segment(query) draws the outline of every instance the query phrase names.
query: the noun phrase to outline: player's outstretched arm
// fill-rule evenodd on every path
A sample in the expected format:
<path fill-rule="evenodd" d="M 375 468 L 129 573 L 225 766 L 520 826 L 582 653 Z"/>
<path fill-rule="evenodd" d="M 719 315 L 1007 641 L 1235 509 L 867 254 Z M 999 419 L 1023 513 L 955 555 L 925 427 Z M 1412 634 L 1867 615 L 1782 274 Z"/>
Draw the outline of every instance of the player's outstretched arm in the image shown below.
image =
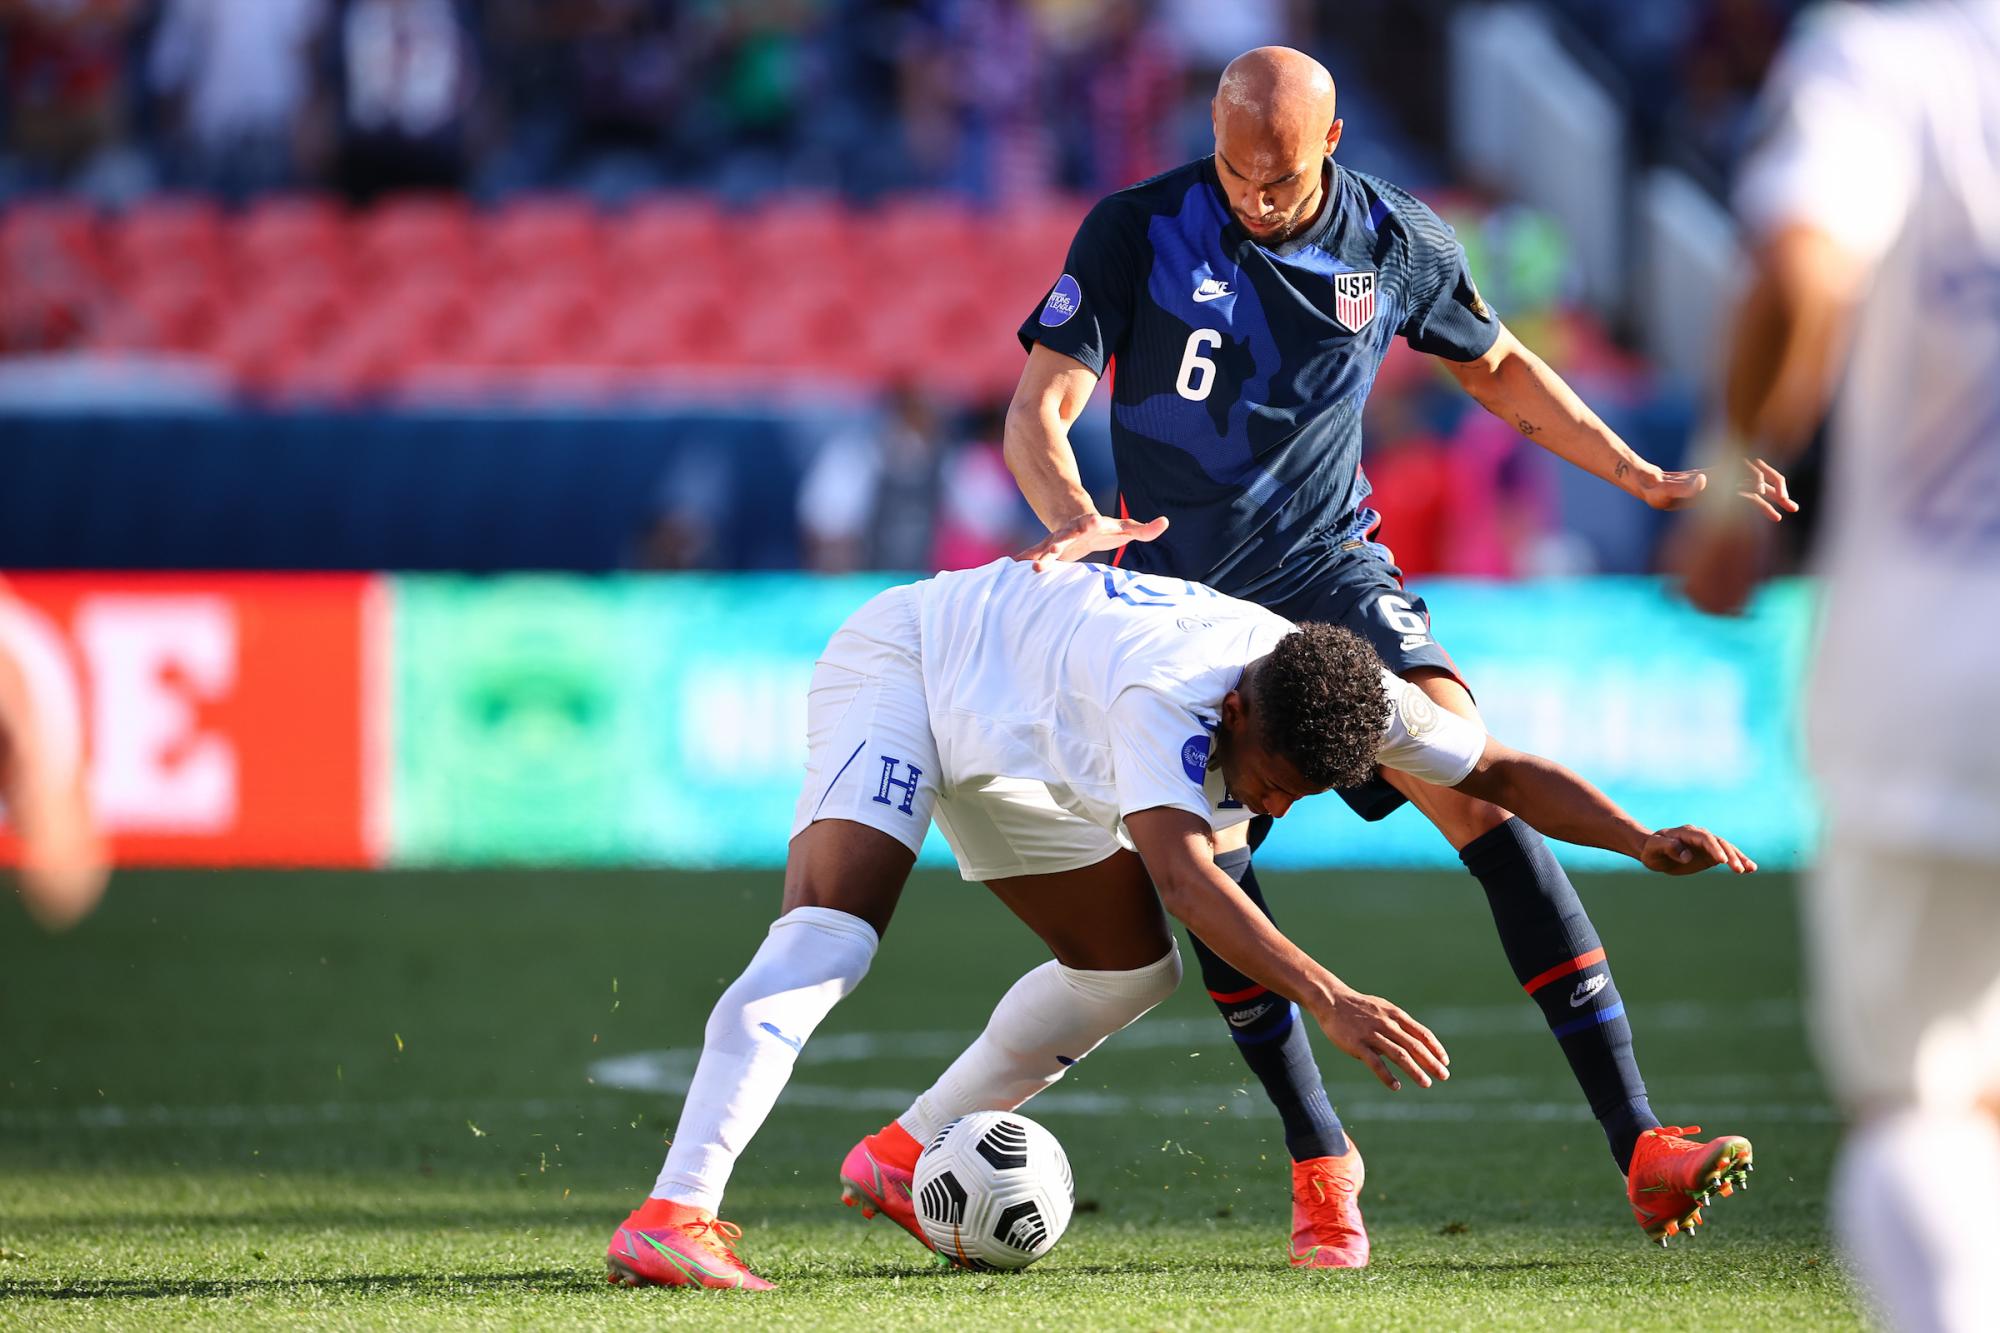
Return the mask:
<path fill-rule="evenodd" d="M 1390 1064 L 1402 1067 L 1424 1087 L 1448 1076 L 1449 1058 L 1436 1036 L 1395 1004 L 1347 986 L 1284 936 L 1213 861 L 1210 827 L 1196 815 L 1178 808 L 1161 807 L 1130 814 L 1125 822 L 1166 909 L 1215 952 L 1248 977 L 1304 1007 L 1335 1045 L 1370 1068 L 1384 1085 L 1396 1091 L 1402 1086 Z"/>
<path fill-rule="evenodd" d="M 1547 837 L 1582 845 L 1600 847 L 1632 857 L 1653 871 L 1676 875 L 1693 874 L 1721 864 L 1738 874 L 1755 872 L 1757 864 L 1728 842 L 1706 830 L 1690 825 L 1649 831 L 1587 780 L 1553 761 L 1511 748 L 1488 736 L 1482 755 L 1470 774 L 1458 784 L 1456 789 L 1509 810 Z"/>
<path fill-rule="evenodd" d="M 103 894 L 108 874 L 107 858 L 90 812 L 76 756 L 59 753 L 40 726 L 26 679 L 13 662 L 0 652 L 0 800 L 4 800 L 21 838 L 18 890 L 31 915 L 48 930 L 67 929 L 91 911 Z"/>
<path fill-rule="evenodd" d="M 1049 530 L 1049 536 L 1015 558 L 1034 562 L 1038 571 L 1051 561 L 1071 561 L 1136 540 L 1152 540 L 1166 530 L 1165 517 L 1142 522 L 1102 515 L 1081 481 L 1069 432 L 1100 378 L 1080 361 L 1036 343 L 1031 352 L 1006 417 L 1003 448 L 1006 462 L 1030 505 Z"/>
<path fill-rule="evenodd" d="M 1657 509 L 1670 510 L 1690 506 L 1710 482 L 1702 470 L 1666 472 L 1639 456 L 1589 408 L 1561 377 L 1503 326 L 1494 344 L 1482 358 L 1468 362 L 1440 361 L 1469 395 L 1531 441 Z M 1799 508 L 1789 495 L 1785 476 L 1765 461 L 1747 459 L 1735 464 L 1742 474 L 1728 479 L 1739 495 L 1774 522 Z"/>

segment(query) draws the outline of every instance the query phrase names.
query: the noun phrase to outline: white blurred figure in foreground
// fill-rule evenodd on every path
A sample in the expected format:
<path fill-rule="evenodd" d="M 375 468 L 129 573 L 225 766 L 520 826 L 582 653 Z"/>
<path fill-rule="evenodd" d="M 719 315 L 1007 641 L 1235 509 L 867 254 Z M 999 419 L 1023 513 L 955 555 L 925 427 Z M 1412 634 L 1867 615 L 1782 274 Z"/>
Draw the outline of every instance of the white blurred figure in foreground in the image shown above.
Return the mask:
<path fill-rule="evenodd" d="M 1816 1026 L 1823 1062 L 1852 1123 L 1834 1177 L 1833 1218 L 1855 1269 L 1896 1328 L 1956 1330 L 2000 1327 L 2000 870 L 2000 733 L 1984 717 L 2000 673 L 2000 0 L 1922 0 L 1902 5 L 1832 7 L 1804 19 L 1766 88 L 1765 134 L 1745 165 L 1736 202 L 1753 252 L 1753 277 L 1734 314 L 1716 454 L 1764 452 L 1783 465 L 1832 404 L 1830 513 L 1822 544 L 1826 607 L 1810 702 L 1812 760 L 1826 802 L 1827 836 L 1807 905 Z M 1762 569 L 1767 533 L 1714 505 L 1699 520 L 1682 557 L 1689 598 L 1710 612 L 1739 609 Z"/>
<path fill-rule="evenodd" d="M 19 843 L 18 889 L 30 914 L 47 929 L 66 929 L 91 911 L 103 894 L 107 876 L 106 858 L 85 795 L 81 711 L 73 680 L 63 663 L 52 656 L 45 635 L 29 618 L 29 613 L 0 580 L 0 803 Z"/>

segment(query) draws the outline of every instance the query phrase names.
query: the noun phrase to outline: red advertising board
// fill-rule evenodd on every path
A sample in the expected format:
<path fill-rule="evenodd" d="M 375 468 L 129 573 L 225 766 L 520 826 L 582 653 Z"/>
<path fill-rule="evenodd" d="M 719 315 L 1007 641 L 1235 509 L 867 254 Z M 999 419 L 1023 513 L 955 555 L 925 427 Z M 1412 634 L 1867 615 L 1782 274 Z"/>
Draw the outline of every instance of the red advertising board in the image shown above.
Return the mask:
<path fill-rule="evenodd" d="M 8 617 L 15 652 L 34 656 L 55 697 L 73 695 L 80 716 L 92 804 L 121 864 L 359 866 L 376 861 L 367 832 L 366 635 L 378 580 L 362 575 L 63 575 L 11 575 L 2 586 L 18 601 Z M 0 828 L 0 861 L 15 858 L 15 841 Z"/>

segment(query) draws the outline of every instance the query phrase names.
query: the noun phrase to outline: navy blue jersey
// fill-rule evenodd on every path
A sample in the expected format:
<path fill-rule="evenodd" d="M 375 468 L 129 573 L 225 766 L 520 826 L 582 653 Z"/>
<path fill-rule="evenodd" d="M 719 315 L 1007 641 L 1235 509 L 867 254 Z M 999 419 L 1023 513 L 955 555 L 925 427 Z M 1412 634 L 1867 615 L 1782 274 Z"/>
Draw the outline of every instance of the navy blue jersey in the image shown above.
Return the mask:
<path fill-rule="evenodd" d="M 1362 409 L 1392 337 L 1400 335 L 1418 350 L 1458 361 L 1476 360 L 1491 347 L 1501 326 L 1477 293 L 1451 229 L 1419 200 L 1387 182 L 1327 162 L 1327 201 L 1309 229 L 1274 249 L 1258 244 L 1236 221 L 1207 157 L 1106 197 L 1090 211 L 1071 245 L 1064 272 L 1019 331 L 1024 348 L 1038 342 L 1102 374 L 1113 361 L 1112 432 L 1122 511 L 1137 519 L 1170 518 L 1164 537 L 1125 548 L 1126 567 L 1204 582 L 1230 595 L 1268 602 L 1298 593 L 1345 544 L 1364 537 L 1377 520 L 1363 505 L 1371 489 L 1360 467 Z"/>

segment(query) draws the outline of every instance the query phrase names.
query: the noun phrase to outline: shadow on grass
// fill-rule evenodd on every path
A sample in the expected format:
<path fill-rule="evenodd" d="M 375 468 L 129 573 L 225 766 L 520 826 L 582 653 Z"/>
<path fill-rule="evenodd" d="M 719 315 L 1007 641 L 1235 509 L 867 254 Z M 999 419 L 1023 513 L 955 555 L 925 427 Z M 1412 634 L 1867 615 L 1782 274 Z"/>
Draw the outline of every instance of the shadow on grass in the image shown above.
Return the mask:
<path fill-rule="evenodd" d="M 360 1209 L 258 1209 L 191 1211 L 168 1208 L 148 1209 L 120 1217 L 90 1217 L 72 1213 L 29 1213 L 0 1217 L 0 1240 L 41 1235 L 83 1234 L 98 1235 L 122 1230 L 149 1233 L 164 1227 L 284 1232 L 360 1231 L 365 1232 L 444 1231 L 467 1234 L 488 1230 L 519 1230 L 565 1226 L 596 1227 L 608 1233 L 630 1202 L 623 1199 L 600 1207 L 569 1202 L 491 1208 L 475 1206 Z"/>
<path fill-rule="evenodd" d="M 339 1276 L 254 1279 L 175 1279 L 115 1278 L 36 1282 L 0 1281 L 0 1300 L 143 1300 L 165 1298 L 222 1298 L 258 1294 L 319 1290 L 373 1292 L 431 1292 L 442 1295 L 465 1290 L 545 1289 L 567 1291 L 608 1288 L 601 1272 L 588 1269 L 544 1269 L 507 1273 L 444 1274 L 368 1274 Z"/>

